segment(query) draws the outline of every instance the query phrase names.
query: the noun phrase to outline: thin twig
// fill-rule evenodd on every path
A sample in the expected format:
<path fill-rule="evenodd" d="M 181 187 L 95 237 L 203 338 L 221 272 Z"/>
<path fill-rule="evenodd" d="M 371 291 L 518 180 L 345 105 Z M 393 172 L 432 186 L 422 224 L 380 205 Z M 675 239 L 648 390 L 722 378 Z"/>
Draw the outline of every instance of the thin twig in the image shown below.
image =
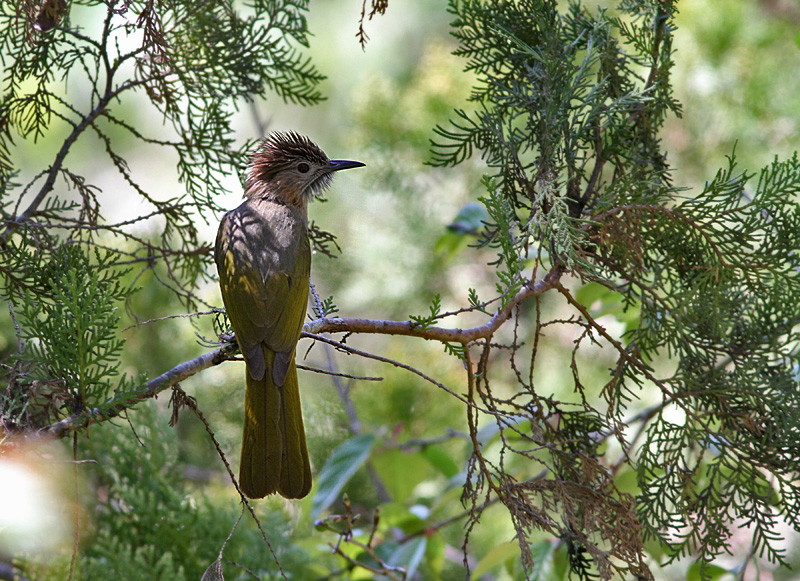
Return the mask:
<path fill-rule="evenodd" d="M 440 382 L 434 379 L 423 372 L 413 367 L 398 361 L 360 350 L 343 343 L 336 341 L 325 336 L 304 332 L 302 336 L 311 338 L 334 346 L 338 349 L 343 350 L 356 355 L 390 364 L 397 367 L 407 370 L 417 375 L 426 381 L 445 391 L 458 399 L 467 405 L 473 405 L 463 396 L 456 393 Z M 480 410 L 486 413 L 492 413 L 487 410 Z"/>
<path fill-rule="evenodd" d="M 182 404 L 187 406 L 195 415 L 203 425 L 227 471 L 229 478 L 237 491 L 239 495 L 244 508 L 248 510 L 250 514 L 261 534 L 261 536 L 269 551 L 272 557 L 273 561 L 277 566 L 280 574 L 283 579 L 289 581 L 283 569 L 279 559 L 265 531 L 250 502 L 242 491 L 231 467 L 210 425 L 202 412 L 198 407 L 194 399 L 185 394 L 179 385 L 173 385 L 174 392 L 180 394 L 179 399 Z M 230 539 L 234 531 L 232 530 L 220 549 L 219 556 L 220 560 L 225 546 Z M 241 518 L 240 516 L 233 528 L 235 530 L 236 526 Z"/>
<path fill-rule="evenodd" d="M 188 318 L 200 316 L 216 314 L 224 312 L 222 309 L 213 309 L 209 311 L 189 313 L 171 315 L 145 320 L 129 326 L 121 330 L 121 332 L 125 332 L 134 328 L 160 321 L 178 318 Z"/>
<path fill-rule="evenodd" d="M 296 364 L 296 368 L 302 370 L 334 377 L 346 378 L 363 381 L 383 381 L 384 377 L 374 376 L 361 376 L 349 374 L 311 367 L 299 364 Z"/>

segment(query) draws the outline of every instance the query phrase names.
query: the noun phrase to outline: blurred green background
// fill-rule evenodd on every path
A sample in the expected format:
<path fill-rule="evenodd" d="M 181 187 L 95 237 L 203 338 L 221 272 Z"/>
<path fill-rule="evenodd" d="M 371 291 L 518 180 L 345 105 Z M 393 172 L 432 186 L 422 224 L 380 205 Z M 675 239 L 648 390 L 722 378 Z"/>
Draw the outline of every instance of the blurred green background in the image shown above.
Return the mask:
<path fill-rule="evenodd" d="M 310 219 L 337 236 L 343 253 L 336 259 L 315 255 L 311 276 L 321 297 L 333 296 L 341 316 L 393 319 L 425 314 L 434 295 L 441 293 L 444 311 L 466 305 L 468 286 L 489 299 L 494 289 L 487 251 L 470 248 L 465 237 L 448 237 L 447 228 L 463 205 L 481 196 L 482 163 L 476 159 L 450 170 L 427 167 L 433 126 L 446 123 L 454 107 L 466 108 L 473 77 L 463 72 L 464 62 L 450 53 L 456 48 L 447 28 L 451 19 L 443 0 L 391 1 L 386 14 L 365 23 L 370 39 L 363 51 L 356 38 L 362 0 L 318 0 L 310 2 L 311 58 L 328 78 L 321 87 L 328 100 L 312 109 L 284 104 L 277 99 L 242 105 L 236 123 L 242 142 L 267 130 L 298 130 L 319 143 L 330 157 L 362 160 L 368 167 L 339 175 L 325 202 L 311 205 Z M 696 189 L 712 178 L 735 147 L 740 169 L 754 170 L 795 150 L 800 109 L 800 7 L 792 1 L 694 0 L 680 3 L 674 47 L 676 96 L 684 108 L 683 118 L 668 120 L 663 136 L 676 185 Z M 202 424 L 185 410 L 175 430 L 167 427 L 166 394 L 154 406 L 142 405 L 128 415 L 139 440 L 122 424 L 92 428 L 86 456 L 109 460 L 86 478 L 84 551 L 89 575 L 96 564 L 117 561 L 117 574 L 126 579 L 138 562 L 147 580 L 155 560 L 163 570 L 160 578 L 196 578 L 210 564 L 238 514 L 237 498 Z M 301 371 L 300 380 L 313 465 L 317 474 L 335 447 L 358 432 L 378 435 L 370 466 L 359 471 L 346 489 L 357 512 L 368 516 L 381 503 L 384 521 L 407 533 L 458 514 L 461 475 L 470 447 L 457 433 L 466 430 L 465 409 L 455 398 L 407 372 L 314 345 L 303 364 L 327 369 L 330 356 L 343 373 L 384 377 L 381 383 L 339 379 Z M 325 545 L 336 542 L 335 534 L 313 529 L 310 497 L 301 502 L 263 501 L 257 506 L 285 569 L 299 579 L 316 578 L 345 566 Z M 203 351 L 196 334 L 215 340 L 210 317 L 152 323 L 126 332 L 127 372 L 148 379 Z M 233 465 L 237 467 L 243 397 L 242 364 L 227 363 L 186 380 L 182 388 L 195 397 Z M 462 364 L 437 345 L 414 339 L 361 336 L 348 339 L 350 345 L 416 366 L 459 393 L 465 390 Z M 474 530 L 469 550 L 473 568 L 484 562 L 492 579 L 512 579 L 513 530 L 503 510 L 492 506 Z M 426 553 L 418 568 L 422 579 L 462 579 L 461 550 L 463 519 L 427 537 Z M 97 145 L 83 140 L 74 155 L 89 181 L 104 187 L 107 219 L 134 216 L 113 170 L 95 164 Z M 567 362 L 574 337 L 555 334 L 544 337 L 542 381 L 559 398 L 568 399 L 572 382 Z M 146 147 L 131 153 L 130 166 L 152 191 L 175 192 L 174 160 Z M 153 318 L 182 312 L 177 299 L 145 274 L 128 308 L 140 318 Z M 234 536 L 227 556 L 269 577 L 270 560 L 255 528 L 246 517 Z M 91 484 L 112 481 L 134 511 L 115 510 L 103 505 L 103 487 Z M 57 132 L 20 150 L 21 160 L 49 154 L 62 136 Z M 583 376 L 602 378 L 612 359 L 599 351 L 584 361 Z M 146 108 L 128 111 L 156 136 L 161 126 Z M 139 530 L 140 553 L 113 544 L 131 530 Z M 3 312 L 0 352 L 12 349 L 15 339 Z M 222 204 L 232 209 L 242 197 L 237 176 L 230 176 L 230 195 Z M 660 579 L 686 579 L 686 562 L 662 570 Z M 213 280 L 199 290 L 211 305 L 222 306 Z M 602 321 L 620 332 L 625 317 L 611 308 Z M 405 442 L 440 436 L 444 441 L 423 451 Z M 162 515 L 146 526 L 125 518 L 132 513 Z M 159 553 L 165 529 L 178 532 L 168 553 Z M 206 225 L 207 241 L 213 244 L 216 222 Z M 297 352 L 304 355 L 312 344 L 302 340 Z M 797 578 L 777 570 L 771 579 Z M 560 308 L 545 298 L 545 309 Z M 729 566 L 743 555 L 720 562 Z M 241 570 L 225 571 L 233 579 Z"/>

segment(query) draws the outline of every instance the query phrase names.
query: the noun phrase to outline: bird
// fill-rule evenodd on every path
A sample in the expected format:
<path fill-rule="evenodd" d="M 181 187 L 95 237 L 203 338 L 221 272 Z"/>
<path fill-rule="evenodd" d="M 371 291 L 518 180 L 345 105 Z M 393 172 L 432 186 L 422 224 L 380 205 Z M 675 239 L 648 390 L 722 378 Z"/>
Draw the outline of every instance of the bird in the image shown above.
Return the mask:
<path fill-rule="evenodd" d="M 274 131 L 262 140 L 251 157 L 244 185 L 244 202 L 222 217 L 215 243 L 215 257 L 223 303 L 246 367 L 245 413 L 238 488 L 249 498 L 262 498 L 276 492 L 289 499 L 304 498 L 312 488 L 311 470 L 301 409 L 294 349 L 300 337 L 308 301 L 311 254 L 308 232 L 308 203 L 329 187 L 336 172 L 366 165 L 358 161 L 329 159 L 322 149 L 307 137 L 292 131 Z"/>

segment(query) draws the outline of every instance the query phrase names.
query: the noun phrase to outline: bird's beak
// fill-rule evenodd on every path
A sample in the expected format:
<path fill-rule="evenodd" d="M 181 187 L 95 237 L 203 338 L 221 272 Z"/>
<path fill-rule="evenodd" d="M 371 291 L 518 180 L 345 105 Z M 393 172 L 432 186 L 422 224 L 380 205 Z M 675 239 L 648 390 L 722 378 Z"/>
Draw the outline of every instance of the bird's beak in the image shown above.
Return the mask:
<path fill-rule="evenodd" d="M 347 169 L 361 167 L 366 165 L 361 162 L 356 161 L 344 160 L 330 160 L 328 164 L 328 170 L 331 172 Z"/>

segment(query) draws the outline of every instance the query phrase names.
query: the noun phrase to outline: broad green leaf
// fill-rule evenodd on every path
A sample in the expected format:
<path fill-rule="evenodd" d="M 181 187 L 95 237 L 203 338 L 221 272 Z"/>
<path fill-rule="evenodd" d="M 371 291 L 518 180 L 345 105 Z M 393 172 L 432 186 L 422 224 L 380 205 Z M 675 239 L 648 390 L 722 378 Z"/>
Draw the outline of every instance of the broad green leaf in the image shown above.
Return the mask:
<path fill-rule="evenodd" d="M 700 561 L 696 561 L 691 564 L 687 571 L 686 581 L 715 581 L 720 579 L 727 575 L 732 575 L 732 572 L 719 566 L 711 564 L 707 564 L 703 565 Z"/>
<path fill-rule="evenodd" d="M 453 507 L 460 506 L 463 482 L 464 483 L 463 479 L 456 484 L 451 483 L 450 486 L 433 500 L 429 517 L 433 521 L 446 519 L 453 515 Z"/>
<path fill-rule="evenodd" d="M 574 294 L 575 299 L 588 308 L 592 309 L 596 301 L 605 302 L 608 295 L 611 291 L 603 285 L 595 282 L 589 282 L 579 287 Z"/>
<path fill-rule="evenodd" d="M 463 235 L 450 232 L 446 232 L 437 239 L 434 248 L 436 253 L 446 255 L 446 258 L 451 259 L 456 256 L 459 252 L 468 247 L 471 239 Z"/>
<path fill-rule="evenodd" d="M 441 533 L 437 532 L 427 535 L 427 544 L 424 558 L 425 570 L 430 572 L 433 579 L 438 579 L 443 570 L 445 562 L 445 552 L 447 545 Z"/>
<path fill-rule="evenodd" d="M 552 554 L 554 546 L 553 542 L 549 541 L 538 541 L 540 542 L 531 543 L 530 548 L 531 558 L 533 562 L 533 569 L 530 577 L 532 581 L 549 581 L 552 577 Z"/>
<path fill-rule="evenodd" d="M 514 558 L 519 552 L 519 544 L 515 541 L 509 541 L 498 545 L 493 548 L 481 559 L 471 573 L 472 578 L 477 579 L 482 575 L 503 564 L 507 561 Z"/>
<path fill-rule="evenodd" d="M 448 478 L 451 478 L 459 472 L 459 466 L 453 461 L 452 457 L 439 446 L 432 445 L 424 448 L 422 451 L 423 456 L 441 473 Z"/>
<path fill-rule="evenodd" d="M 569 567 L 569 557 L 566 543 L 560 543 L 552 553 L 552 580 L 562 580 L 566 578 Z"/>
<path fill-rule="evenodd" d="M 636 472 L 628 466 L 624 466 L 617 474 L 615 480 L 615 484 L 620 491 L 630 494 L 635 495 L 637 494 L 639 489 Z"/>
<path fill-rule="evenodd" d="M 344 442 L 334 449 L 320 472 L 318 488 L 312 503 L 312 518 L 316 519 L 326 509 L 338 498 L 343 488 L 356 471 L 361 467 L 368 457 L 377 437 L 371 434 L 364 434 L 352 438 Z"/>
<path fill-rule="evenodd" d="M 390 494 L 392 498 L 400 502 L 404 502 L 411 497 L 419 483 L 431 477 L 433 471 L 429 463 L 419 451 L 405 452 L 398 450 L 383 450 L 372 458 L 374 467 Z"/>
<path fill-rule="evenodd" d="M 397 567 L 403 567 L 406 571 L 406 579 L 412 579 L 424 555 L 427 544 L 427 538 L 423 536 L 417 536 L 402 544 L 398 544 L 391 542 L 384 543 L 378 548 L 377 552 L 384 560 L 386 564 Z"/>
<path fill-rule="evenodd" d="M 401 529 L 406 534 L 413 534 L 423 529 L 426 525 L 426 521 L 410 510 L 406 504 L 402 503 L 387 503 L 380 506 L 380 517 L 381 525 L 384 526 Z"/>
<path fill-rule="evenodd" d="M 646 554 L 655 562 L 660 562 L 662 558 L 666 555 L 665 550 L 665 546 L 660 542 L 656 539 L 652 538 L 648 538 L 644 543 L 644 549 Z"/>
<path fill-rule="evenodd" d="M 626 331 L 637 327 L 640 311 L 635 306 L 626 308 L 622 295 L 597 282 L 591 282 L 581 286 L 575 293 L 576 300 L 591 310 L 592 314 L 597 317 L 605 315 L 610 315 L 626 325 Z"/>

